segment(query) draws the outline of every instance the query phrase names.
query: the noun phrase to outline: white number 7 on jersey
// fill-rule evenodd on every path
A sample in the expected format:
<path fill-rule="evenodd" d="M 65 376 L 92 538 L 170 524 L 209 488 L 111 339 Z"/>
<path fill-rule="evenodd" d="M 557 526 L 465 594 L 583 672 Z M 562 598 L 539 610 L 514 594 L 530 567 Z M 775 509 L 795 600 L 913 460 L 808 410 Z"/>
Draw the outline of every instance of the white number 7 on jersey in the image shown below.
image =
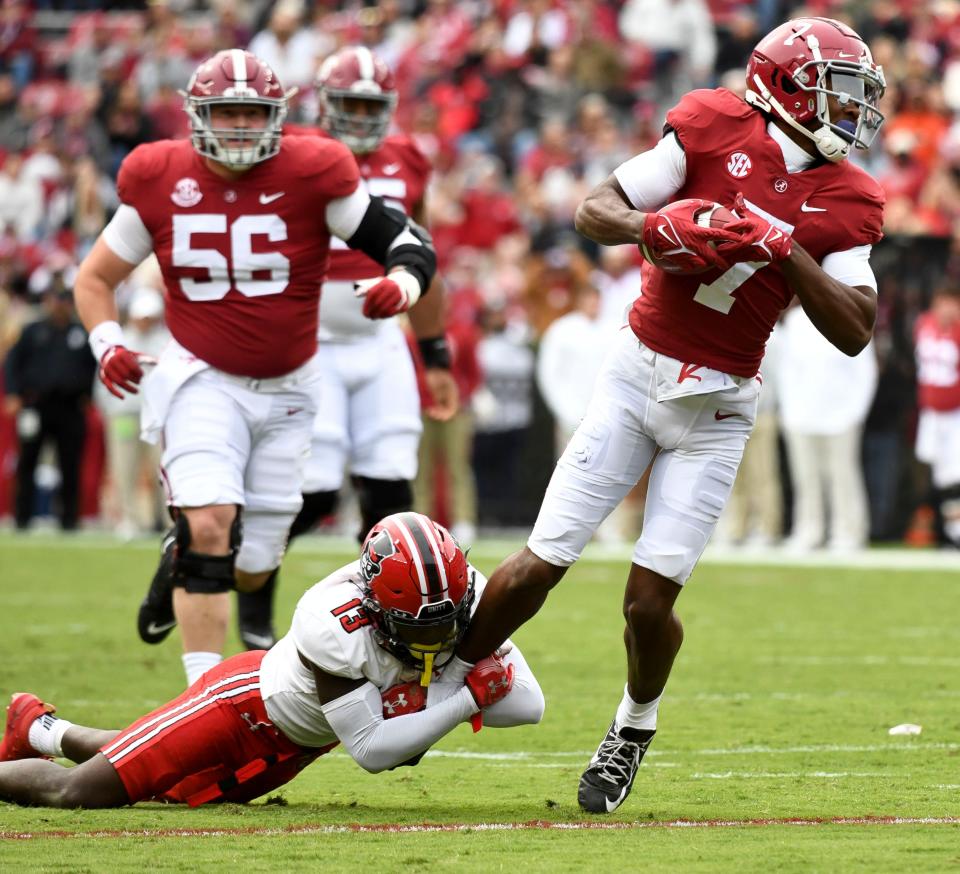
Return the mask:
<path fill-rule="evenodd" d="M 694 296 L 693 300 L 723 314 L 728 314 L 735 301 L 733 293 L 760 269 L 768 265 L 768 262 L 740 262 L 733 265 L 719 277 L 709 284 L 701 284 Z M 748 201 L 744 201 L 749 210 L 760 215 L 787 234 L 791 234 L 796 226 L 789 224 Z"/>
<path fill-rule="evenodd" d="M 709 284 L 700 284 L 693 300 L 723 314 L 728 314 L 735 301 L 733 293 L 758 270 L 767 265 L 767 262 L 740 262 L 733 265 L 719 277 Z"/>

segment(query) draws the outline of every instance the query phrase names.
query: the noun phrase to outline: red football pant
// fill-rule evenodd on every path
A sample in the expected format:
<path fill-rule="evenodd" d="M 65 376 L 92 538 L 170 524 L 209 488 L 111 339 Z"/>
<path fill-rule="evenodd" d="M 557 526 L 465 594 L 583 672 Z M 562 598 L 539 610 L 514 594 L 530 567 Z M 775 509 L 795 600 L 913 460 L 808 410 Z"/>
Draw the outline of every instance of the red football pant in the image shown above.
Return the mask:
<path fill-rule="evenodd" d="M 269 721 L 261 696 L 259 669 L 265 651 L 253 651 L 231 657 L 203 675 L 180 696 L 136 721 L 100 750 L 116 770 L 126 789 L 130 803 L 161 796 L 171 801 L 187 801 L 193 806 L 209 801 L 247 801 L 288 782 L 309 763 L 332 747 L 310 749 L 297 746 Z"/>

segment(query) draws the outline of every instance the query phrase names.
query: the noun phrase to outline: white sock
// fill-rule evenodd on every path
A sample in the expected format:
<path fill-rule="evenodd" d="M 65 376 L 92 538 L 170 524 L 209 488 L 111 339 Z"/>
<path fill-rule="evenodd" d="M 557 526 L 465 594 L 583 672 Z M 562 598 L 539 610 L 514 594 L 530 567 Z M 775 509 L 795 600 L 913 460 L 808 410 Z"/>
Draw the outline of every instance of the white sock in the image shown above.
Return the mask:
<path fill-rule="evenodd" d="M 63 757 L 62 744 L 63 735 L 74 724 L 66 720 L 58 718 L 47 712 L 34 720 L 29 729 L 28 740 L 32 748 L 39 754 L 56 757 Z"/>
<path fill-rule="evenodd" d="M 657 718 L 658 708 L 662 695 L 647 703 L 637 703 L 629 695 L 628 688 L 625 684 L 624 694 L 617 711 L 616 722 L 618 727 L 629 727 L 648 730 L 655 730 L 657 726 Z"/>
<path fill-rule="evenodd" d="M 221 653 L 198 651 L 183 653 L 182 660 L 187 679 L 187 686 L 193 685 L 203 674 L 217 665 L 222 661 Z"/>

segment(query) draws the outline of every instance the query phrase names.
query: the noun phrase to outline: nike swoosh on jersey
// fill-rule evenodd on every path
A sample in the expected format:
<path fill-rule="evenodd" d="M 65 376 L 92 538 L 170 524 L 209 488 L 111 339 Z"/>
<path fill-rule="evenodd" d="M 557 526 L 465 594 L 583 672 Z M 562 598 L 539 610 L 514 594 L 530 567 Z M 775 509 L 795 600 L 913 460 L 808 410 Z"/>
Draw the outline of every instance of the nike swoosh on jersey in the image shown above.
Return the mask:
<path fill-rule="evenodd" d="M 825 208 L 820 208 L 809 206 L 805 200 L 801 205 L 801 212 L 825 212 L 828 210 Z"/>
<path fill-rule="evenodd" d="M 157 623 L 152 621 L 147 627 L 147 632 L 153 635 L 160 634 L 176 626 L 176 620 L 166 623 Z"/>
<path fill-rule="evenodd" d="M 273 194 L 269 195 L 262 193 L 259 196 L 259 201 L 262 205 L 266 205 L 284 196 L 285 192 L 280 192 Z"/>
<path fill-rule="evenodd" d="M 384 174 L 389 175 L 395 175 L 401 168 L 401 163 L 391 163 L 383 166 L 383 170 Z"/>
<path fill-rule="evenodd" d="M 715 413 L 715 418 L 718 422 L 729 418 L 738 416 L 741 414 L 735 413 L 731 413 L 723 414 L 718 409 Z"/>

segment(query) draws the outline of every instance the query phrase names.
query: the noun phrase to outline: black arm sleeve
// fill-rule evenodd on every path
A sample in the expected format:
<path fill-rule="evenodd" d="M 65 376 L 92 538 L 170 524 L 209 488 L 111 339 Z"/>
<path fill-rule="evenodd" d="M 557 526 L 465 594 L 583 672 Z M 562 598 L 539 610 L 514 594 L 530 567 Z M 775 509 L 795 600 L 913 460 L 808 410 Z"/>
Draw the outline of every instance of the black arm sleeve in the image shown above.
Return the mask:
<path fill-rule="evenodd" d="M 398 210 L 385 205 L 380 197 L 371 197 L 369 206 L 353 236 L 345 242 L 352 248 L 360 250 L 385 267 L 385 271 L 401 266 L 418 278 L 422 293 L 427 292 L 436 270 L 436 254 L 429 233 Z M 409 239 L 395 246 L 394 241 L 403 234 Z"/>

